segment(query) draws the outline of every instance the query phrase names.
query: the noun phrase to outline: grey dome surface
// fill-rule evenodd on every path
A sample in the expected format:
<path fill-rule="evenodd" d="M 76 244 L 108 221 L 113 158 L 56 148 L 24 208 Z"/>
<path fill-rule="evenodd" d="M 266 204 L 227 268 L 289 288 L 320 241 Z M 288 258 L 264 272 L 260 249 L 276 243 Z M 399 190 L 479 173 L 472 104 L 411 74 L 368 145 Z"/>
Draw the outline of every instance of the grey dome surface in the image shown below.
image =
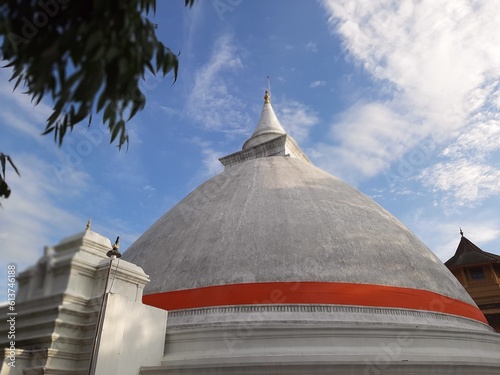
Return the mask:
<path fill-rule="evenodd" d="M 232 167 L 202 184 L 149 228 L 124 254 L 123 258 L 140 266 L 150 276 L 151 282 L 146 286 L 145 294 L 229 284 L 253 282 L 310 281 L 360 283 L 423 289 L 474 304 L 469 295 L 435 255 L 410 231 L 392 215 L 369 198 L 340 180 L 306 162 L 294 158 L 278 156 L 251 160 Z"/>

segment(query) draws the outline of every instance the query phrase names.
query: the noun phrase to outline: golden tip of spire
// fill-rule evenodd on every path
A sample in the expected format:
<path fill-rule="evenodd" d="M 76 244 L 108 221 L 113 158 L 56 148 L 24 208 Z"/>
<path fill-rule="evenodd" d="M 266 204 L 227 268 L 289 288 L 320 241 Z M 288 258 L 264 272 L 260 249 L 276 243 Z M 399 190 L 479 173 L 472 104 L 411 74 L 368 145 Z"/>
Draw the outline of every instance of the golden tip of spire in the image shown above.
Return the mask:
<path fill-rule="evenodd" d="M 266 104 L 270 104 L 270 98 L 269 91 L 267 90 L 265 91 L 264 102 Z"/>
<path fill-rule="evenodd" d="M 86 226 L 86 230 L 90 230 L 91 224 L 91 219 L 89 216 Z"/>
<path fill-rule="evenodd" d="M 112 260 L 118 258 L 119 258 L 122 256 L 120 252 L 119 251 L 119 236 L 118 236 L 111 250 L 110 250 L 105 254 Z M 111 263 L 110 264 L 111 266 Z"/>
<path fill-rule="evenodd" d="M 116 239 L 116 240 L 113 246 L 113 250 L 118 250 L 119 248 L 119 237 L 120 239 L 119 235 Z"/>

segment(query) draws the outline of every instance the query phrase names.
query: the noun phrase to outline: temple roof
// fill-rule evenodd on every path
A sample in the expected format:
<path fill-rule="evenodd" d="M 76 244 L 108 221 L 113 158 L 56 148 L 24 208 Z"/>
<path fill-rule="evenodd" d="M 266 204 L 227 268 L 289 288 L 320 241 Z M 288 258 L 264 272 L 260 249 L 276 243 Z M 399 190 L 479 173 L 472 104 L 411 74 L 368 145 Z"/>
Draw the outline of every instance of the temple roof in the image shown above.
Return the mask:
<path fill-rule="evenodd" d="M 500 262 L 500 256 L 495 254 L 489 253 L 482 250 L 468 239 L 462 235 L 461 239 L 454 256 L 444 263 L 449 268 L 494 262 Z"/>

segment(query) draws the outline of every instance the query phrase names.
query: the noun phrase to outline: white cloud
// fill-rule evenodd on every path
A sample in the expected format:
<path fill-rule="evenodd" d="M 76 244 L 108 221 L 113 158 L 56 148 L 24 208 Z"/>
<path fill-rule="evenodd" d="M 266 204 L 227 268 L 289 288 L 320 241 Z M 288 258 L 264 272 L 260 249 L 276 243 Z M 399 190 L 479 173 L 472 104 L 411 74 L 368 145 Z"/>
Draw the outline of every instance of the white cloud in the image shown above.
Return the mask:
<path fill-rule="evenodd" d="M 240 70 L 243 66 L 239 51 L 229 35 L 223 35 L 215 42 L 209 62 L 195 72 L 194 86 L 187 101 L 187 107 L 188 115 L 205 128 L 211 130 L 234 132 L 239 131 L 244 131 L 251 121 L 246 112 L 244 103 L 237 96 L 232 94 L 231 85 L 231 75 Z"/>
<path fill-rule="evenodd" d="M 318 50 L 317 44 L 316 43 L 311 41 L 306 44 L 306 49 L 309 51 L 313 52 L 317 52 Z"/>
<path fill-rule="evenodd" d="M 458 137 L 456 141 L 452 143 L 443 151 L 443 155 L 448 157 L 474 159 L 480 161 L 484 160 L 493 152 L 500 149 L 500 121 L 485 121 L 473 125 L 468 128 Z"/>
<path fill-rule="evenodd" d="M 445 145 L 460 135 L 465 127 L 473 125 L 476 130 L 469 131 L 468 142 L 474 137 L 475 141 L 463 146 L 466 139 L 459 140 L 446 152 L 455 154 L 458 147 L 470 154 L 479 153 L 486 157 L 484 143 L 491 149 L 496 149 L 490 136 L 497 136 L 496 129 L 484 128 L 499 111 L 500 48 L 500 35 L 497 31 L 500 20 L 500 14 L 497 10 L 498 4 L 495 0 L 473 2 L 464 0 L 422 1 L 356 0 L 322 0 L 323 5 L 329 14 L 329 24 L 333 32 L 340 36 L 347 53 L 378 81 L 386 87 L 392 87 L 388 100 L 381 103 L 368 103 L 368 107 L 380 105 L 386 109 L 387 123 L 378 122 L 377 131 L 372 130 L 374 122 L 365 116 L 364 122 L 355 122 L 350 126 L 333 123 L 340 144 L 332 150 L 344 157 L 345 169 L 358 180 L 372 176 L 386 168 L 402 154 L 409 151 L 422 139 L 431 137 L 438 143 Z M 481 199 L 500 192 L 489 179 L 498 174 L 498 170 L 484 157 L 482 165 L 465 165 L 463 160 L 454 158 L 435 166 L 435 173 L 427 173 L 427 183 L 453 196 L 467 188 L 470 179 L 443 181 L 454 167 L 480 178 L 477 182 L 477 198 Z M 361 106 L 357 103 L 346 111 L 340 120 L 356 117 Z M 353 143 L 351 139 L 353 133 L 360 137 L 362 143 L 355 145 L 356 152 L 352 151 Z M 358 155 L 369 155 L 374 153 L 374 160 L 360 161 Z M 404 151 L 388 153 L 392 149 L 398 150 L 403 145 Z M 472 199 L 474 192 L 466 195 Z M 387 127 L 392 134 L 386 134 Z M 384 134 L 381 138 L 378 131 Z"/>
<path fill-rule="evenodd" d="M 472 215 L 466 220 L 458 220 L 448 217 L 436 219 L 434 211 L 431 216 L 426 215 L 424 218 L 418 214 L 412 219 L 417 235 L 421 238 L 428 238 L 426 245 L 444 262 L 453 256 L 456 250 L 460 240 L 459 228 L 462 228 L 465 236 L 483 250 L 488 252 L 497 253 L 499 249 L 492 248 L 489 244 L 500 238 L 500 222 L 497 217 L 495 220 L 490 217 L 481 217 L 476 215 Z M 494 214 L 489 216 L 495 216 Z"/>
<path fill-rule="evenodd" d="M 37 259 L 44 245 L 53 245 L 52 241 L 61 239 L 61 233 L 74 233 L 76 228 L 80 227 L 84 229 L 84 218 L 79 218 L 61 206 L 65 196 L 79 194 L 89 185 L 90 176 L 83 173 L 73 174 L 71 179 L 66 179 L 62 182 L 58 182 L 50 166 L 35 156 L 27 154 L 17 154 L 15 161 L 21 173 L 21 177 L 17 177 L 12 173 L 8 176 L 8 182 L 13 192 L 9 199 L 2 201 L 2 216 L 0 216 L 0 232 L 4 235 L 1 243 L 3 259 L 19 262 L 18 267 L 23 268 Z"/>
<path fill-rule="evenodd" d="M 455 205 L 472 205 L 476 202 L 491 196 L 500 194 L 500 170 L 490 166 L 475 163 L 466 159 L 461 159 L 451 162 L 437 163 L 431 167 L 426 169 L 419 175 L 419 179 L 427 186 L 436 191 L 443 192 L 447 192 Z"/>
<path fill-rule="evenodd" d="M 4 125 L 14 130 L 22 141 L 12 140 L 8 143 L 4 142 L 1 146 L 2 150 L 10 153 L 21 174 L 20 178 L 11 170 L 7 169 L 7 181 L 12 191 L 11 197 L 2 201 L 0 220 L 0 246 L 5 260 L 16 262 L 21 269 L 34 262 L 40 255 L 44 245 L 52 245 L 68 233 L 74 233 L 77 228 L 85 229 L 85 218 L 79 218 L 64 207 L 64 203 L 76 197 L 89 188 L 91 179 L 90 175 L 78 169 L 70 168 L 66 160 L 67 156 L 64 149 L 60 149 L 54 144 L 52 135 L 42 136 L 45 121 L 51 112 L 51 108 L 42 102 L 34 107 L 29 97 L 18 90 L 12 93 L 10 85 L 0 85 L 0 117 Z M 49 155 L 48 160 L 60 160 L 60 162 L 47 163 L 46 159 L 31 153 L 20 151 L 20 143 L 35 140 L 45 154 Z M 0 72 L 0 80 L 7 81 L 5 72 Z M 69 136 L 67 146 L 71 147 L 71 140 Z"/>
<path fill-rule="evenodd" d="M 45 137 L 41 135 L 45 128 L 45 122 L 52 112 L 49 106 L 42 102 L 34 106 L 29 96 L 22 93 L 22 87 L 18 87 L 16 91 L 12 92 L 13 85 L 3 84 L 0 87 L 0 119 L 4 125 L 14 130 L 20 134 L 27 135 L 41 145 L 46 146 L 47 151 L 52 152 L 55 148 L 52 141 L 54 139 L 52 134 Z M 8 76 L 7 72 L 0 70 L 0 82 L 8 82 Z"/>
<path fill-rule="evenodd" d="M 206 148 L 202 150 L 203 158 L 203 163 L 207 170 L 207 174 L 211 177 L 223 171 L 223 167 L 218 158 L 225 156 L 224 153 L 215 150 L 211 148 Z"/>
<path fill-rule="evenodd" d="M 97 152 L 101 146 L 106 146 L 109 134 L 105 126 L 96 124 L 91 127 L 77 127 L 71 134 L 67 134 L 63 145 L 59 148 L 54 144 L 52 135 L 42 136 L 45 120 L 51 110 L 43 102 L 34 108 L 28 96 L 16 92 L 11 93 L 4 84 L 0 89 L 0 118 L 14 136 L 6 142 L 5 137 L 1 139 L 1 150 L 10 153 L 21 173 L 21 178 L 17 177 L 11 170 L 7 170 L 7 180 L 13 192 L 8 200 L 3 200 L 0 218 L 0 247 L 5 260 L 17 263 L 20 270 L 34 263 L 40 256 L 44 245 L 54 245 L 68 235 L 84 230 L 88 214 L 95 214 L 100 218 L 93 223 L 103 235 L 122 233 L 122 244 L 127 245 L 137 238 L 137 234 L 130 233 L 131 226 L 116 226 L 112 219 L 101 219 L 100 211 L 115 197 L 114 193 L 97 184 L 87 172 L 95 156 L 89 156 Z M 109 150 L 112 154 L 104 160 L 120 167 L 113 176 L 115 183 L 125 181 L 124 186 L 140 183 L 144 185 L 137 159 L 130 156 L 141 145 L 140 132 L 133 122 L 127 125 L 131 140 L 129 152 L 115 152 L 113 148 Z M 26 153 L 22 145 L 30 143 L 31 139 L 37 142 L 37 147 L 30 148 L 30 152 Z M 104 227 L 108 222 L 112 230 Z"/>
<path fill-rule="evenodd" d="M 299 142 L 307 139 L 311 127 L 317 124 L 319 120 L 316 113 L 309 107 L 303 104 L 293 100 L 287 100 L 281 105 L 279 105 L 277 117 L 279 118 L 280 122 L 288 133 Z"/>
<path fill-rule="evenodd" d="M 40 143 L 42 142 L 41 129 L 32 123 L 27 121 L 24 119 L 16 115 L 10 111 L 2 111 L 0 114 L 3 124 L 12 128 L 19 132 L 26 134 L 32 138 L 36 141 Z"/>
<path fill-rule="evenodd" d="M 23 88 L 20 86 L 13 92 L 14 84 L 5 85 L 1 84 L 0 87 L 0 97 L 13 101 L 18 106 L 21 108 L 23 114 L 29 117 L 32 121 L 43 125 L 52 112 L 52 110 L 49 106 L 42 102 L 35 107 L 28 95 L 22 93 Z M 7 82 L 11 70 L 6 71 L 2 70 L 0 72 L 0 82 Z M 39 129 L 39 134 L 45 127 L 44 125 L 43 128 Z"/>
<path fill-rule="evenodd" d="M 162 105 L 158 107 L 169 117 L 172 117 L 177 116 L 181 114 L 181 112 L 179 109 L 167 106 Z"/>
<path fill-rule="evenodd" d="M 444 193 L 444 203 L 449 206 L 455 205 L 460 206 L 473 206 L 491 196 L 500 195 L 500 161 L 495 161 L 494 155 L 496 151 L 500 150 L 500 122 L 496 120 L 487 120 L 483 114 L 483 120 L 468 126 L 458 138 L 442 151 L 444 160 L 425 169 L 419 174 L 419 179 L 424 185 L 440 193 Z"/>
<path fill-rule="evenodd" d="M 136 147 L 143 144 L 143 141 L 140 135 L 139 127 L 133 125 L 136 125 L 132 123 L 128 123 L 127 126 L 127 132 L 129 136 L 129 143 L 128 147 L 130 148 L 132 147 Z M 108 136 L 108 134 L 105 135 Z"/>
<path fill-rule="evenodd" d="M 324 86 L 326 85 L 326 81 L 320 80 L 315 80 L 317 81 L 312 81 L 309 86 L 311 88 L 315 88 L 319 87 Z"/>
<path fill-rule="evenodd" d="M 228 154 L 214 149 L 210 141 L 203 140 L 199 137 L 195 137 L 190 141 L 200 147 L 201 153 L 203 158 L 202 161 L 203 168 L 191 179 L 188 185 L 191 187 L 197 186 L 197 185 L 206 180 L 223 171 L 225 169 L 218 159 Z"/>
<path fill-rule="evenodd" d="M 333 146 L 325 143 L 318 144 L 316 148 L 317 154 L 313 157 L 318 165 L 349 182 L 354 184 L 362 178 L 375 176 L 388 168 L 391 162 L 403 156 L 406 150 L 415 146 L 418 141 L 418 129 L 410 126 L 410 120 L 404 115 L 397 113 L 382 103 L 369 103 L 354 106 L 340 117 L 332 127 L 330 136 L 338 144 Z"/>

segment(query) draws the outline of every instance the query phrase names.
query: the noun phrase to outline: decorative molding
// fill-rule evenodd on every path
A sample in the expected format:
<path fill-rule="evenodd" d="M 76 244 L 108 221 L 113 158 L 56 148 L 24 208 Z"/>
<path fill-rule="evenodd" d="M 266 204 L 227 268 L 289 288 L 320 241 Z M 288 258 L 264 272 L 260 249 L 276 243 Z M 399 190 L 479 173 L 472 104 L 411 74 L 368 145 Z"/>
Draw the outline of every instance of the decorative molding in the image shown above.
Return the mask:
<path fill-rule="evenodd" d="M 472 319 L 443 313 L 418 310 L 391 308 L 379 308 L 358 306 L 338 305 L 285 305 L 271 304 L 269 305 L 247 305 L 212 307 L 169 311 L 169 325 L 182 325 L 182 318 L 198 316 L 239 315 L 257 313 L 306 314 L 302 317 L 295 320 L 310 324 L 314 324 L 315 320 L 308 321 L 307 316 L 311 314 L 325 313 L 330 314 L 337 314 L 341 313 L 350 314 L 365 314 L 379 316 L 397 316 L 426 319 L 443 322 L 447 322 L 476 329 L 492 329 L 487 325 Z M 334 315 L 331 321 L 333 323 L 337 323 L 339 317 Z M 283 321 L 291 321 L 283 316 Z M 270 321 L 270 323 L 276 323 L 276 321 Z M 319 323 L 325 323 L 324 320 Z"/>
<path fill-rule="evenodd" d="M 230 168 L 235 165 L 239 164 L 245 161 L 251 160 L 264 157 L 282 155 L 280 156 L 285 156 L 285 151 L 286 135 L 276 135 L 276 138 L 270 140 L 266 142 L 245 150 L 239 151 L 226 156 L 219 159 L 219 160 L 223 165 L 226 169 Z"/>

